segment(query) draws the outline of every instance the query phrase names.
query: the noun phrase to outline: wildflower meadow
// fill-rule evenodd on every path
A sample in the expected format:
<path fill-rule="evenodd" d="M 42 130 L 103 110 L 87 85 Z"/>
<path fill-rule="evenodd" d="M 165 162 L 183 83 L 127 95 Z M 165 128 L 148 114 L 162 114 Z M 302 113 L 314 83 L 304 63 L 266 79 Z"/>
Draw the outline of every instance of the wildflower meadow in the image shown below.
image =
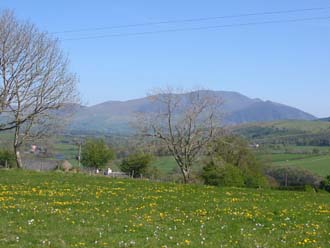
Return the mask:
<path fill-rule="evenodd" d="M 0 170 L 0 247 L 124 247 L 295 247 L 330 247 L 330 193 L 276 191 L 265 189 L 223 188 L 165 183 L 158 183 L 140 180 L 116 179 L 100 176 L 92 176 L 79 174 L 49 173 L 9 170 Z"/>

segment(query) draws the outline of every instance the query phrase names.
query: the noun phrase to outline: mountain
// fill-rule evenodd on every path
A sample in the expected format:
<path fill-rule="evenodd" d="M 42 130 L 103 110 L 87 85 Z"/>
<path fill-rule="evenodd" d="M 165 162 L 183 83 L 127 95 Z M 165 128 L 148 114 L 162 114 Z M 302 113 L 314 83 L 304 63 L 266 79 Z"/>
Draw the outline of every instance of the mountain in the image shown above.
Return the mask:
<path fill-rule="evenodd" d="M 131 123 L 134 122 L 136 112 L 152 112 L 156 105 L 147 98 L 141 98 L 127 101 L 110 101 L 88 107 L 79 107 L 75 112 L 70 128 L 70 132 L 87 133 L 115 133 L 123 134 L 131 131 Z M 219 107 L 224 114 L 223 124 L 231 125 L 245 123 L 284 120 L 312 120 L 316 119 L 314 116 L 295 108 L 281 104 L 269 101 L 263 101 L 259 99 L 252 99 L 237 92 L 219 91 L 202 91 L 203 95 L 211 93 L 220 99 L 223 103 Z M 186 97 L 183 93 L 181 96 Z"/>
<path fill-rule="evenodd" d="M 276 103 L 269 101 L 261 101 L 252 104 L 239 110 L 229 113 L 226 119 L 228 121 L 231 123 L 236 124 L 254 122 L 267 122 L 279 120 L 313 120 L 316 118 L 309 114 L 298 109 L 281 104 Z"/>

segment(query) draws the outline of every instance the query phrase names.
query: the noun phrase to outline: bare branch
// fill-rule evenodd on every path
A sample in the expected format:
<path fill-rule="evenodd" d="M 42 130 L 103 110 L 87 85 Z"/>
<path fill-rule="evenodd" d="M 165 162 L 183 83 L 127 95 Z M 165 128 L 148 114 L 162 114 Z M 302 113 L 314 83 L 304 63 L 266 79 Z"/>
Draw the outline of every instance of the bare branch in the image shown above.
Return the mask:
<path fill-rule="evenodd" d="M 13 13 L 9 11 L 5 11 L 0 14 L 0 126 L 0 131 L 15 129 L 14 149 L 17 152 L 21 144 L 26 140 L 33 137 L 40 137 L 46 133 L 45 127 L 49 127 L 51 122 L 56 116 L 56 111 L 78 101 L 76 86 L 76 76 L 69 72 L 69 62 L 67 56 L 64 55 L 59 46 L 59 42 L 45 33 L 39 31 L 34 25 L 27 22 L 18 22 Z"/>
<path fill-rule="evenodd" d="M 219 123 L 220 115 L 218 114 L 221 104 L 220 99 L 210 91 L 203 90 L 199 90 L 191 92 L 176 92 L 169 88 L 165 88 L 164 90 L 160 90 L 149 97 L 153 107 L 153 111 L 139 113 L 139 119 L 140 129 L 145 136 L 157 138 L 165 144 L 180 168 L 185 182 L 189 181 L 189 176 L 192 165 L 198 155 L 215 136 L 219 127 Z"/>

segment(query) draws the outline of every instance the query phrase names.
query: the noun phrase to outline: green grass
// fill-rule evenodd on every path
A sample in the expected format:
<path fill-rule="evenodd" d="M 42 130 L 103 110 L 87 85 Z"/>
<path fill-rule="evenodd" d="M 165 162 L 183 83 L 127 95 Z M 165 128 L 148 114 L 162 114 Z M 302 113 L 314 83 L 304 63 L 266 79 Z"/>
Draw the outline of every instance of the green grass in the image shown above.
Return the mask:
<path fill-rule="evenodd" d="M 61 154 L 67 159 L 71 159 L 76 157 L 78 153 L 78 147 L 74 145 L 70 144 L 59 143 L 55 143 L 54 146 L 54 153 L 57 154 Z"/>
<path fill-rule="evenodd" d="M 156 167 L 161 171 L 165 173 L 169 173 L 170 172 L 175 168 L 177 168 L 177 164 L 173 157 L 171 156 L 164 156 L 162 157 L 158 157 L 152 162 L 151 166 L 155 166 Z"/>
<path fill-rule="evenodd" d="M 319 156 L 309 157 L 302 159 L 298 159 L 286 161 L 278 161 L 273 163 L 273 165 L 280 166 L 291 166 L 303 168 L 311 171 L 321 176 L 323 176 L 330 175 L 330 155 L 325 155 L 327 156 Z"/>
<path fill-rule="evenodd" d="M 317 155 L 303 154 L 285 154 L 280 153 L 282 154 L 262 154 L 257 156 L 258 159 L 267 163 L 285 162 L 289 160 L 289 161 L 294 160 L 302 160 L 302 159 L 318 157 Z"/>
<path fill-rule="evenodd" d="M 248 189 L 204 187 L 205 186 L 156 183 L 129 179 L 123 180 L 76 174 L 52 173 L 42 173 L 23 171 L 12 171 L 0 170 L 0 247 L 22 247 L 26 248 L 51 247 L 217 247 L 330 247 L 330 193 L 294 192 Z"/>
<path fill-rule="evenodd" d="M 317 133 L 323 132 L 326 131 L 330 131 L 330 124 L 329 122 L 315 121 L 306 121 L 302 120 L 300 121 L 296 121 L 292 120 L 294 121 L 283 121 L 271 122 L 264 125 L 272 126 L 278 128 L 285 128 L 291 130 L 298 130 L 306 132 Z"/>

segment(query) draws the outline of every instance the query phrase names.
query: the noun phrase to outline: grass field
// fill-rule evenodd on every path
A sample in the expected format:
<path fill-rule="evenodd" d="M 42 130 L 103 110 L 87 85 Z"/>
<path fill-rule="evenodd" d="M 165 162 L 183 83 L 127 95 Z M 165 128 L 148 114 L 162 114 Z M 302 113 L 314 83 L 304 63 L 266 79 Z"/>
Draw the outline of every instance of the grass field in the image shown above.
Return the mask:
<path fill-rule="evenodd" d="M 303 154 L 291 154 L 282 153 L 278 154 L 262 154 L 257 156 L 258 159 L 267 163 L 269 163 L 284 162 L 293 160 L 295 161 L 302 160 L 308 158 L 313 158 L 318 157 L 317 155 Z"/>
<path fill-rule="evenodd" d="M 298 167 L 309 170 L 312 172 L 317 174 L 323 177 L 330 175 L 330 155 L 301 154 L 290 154 L 284 153 L 274 154 L 271 153 L 267 154 L 258 154 L 256 157 L 266 165 L 281 166 L 291 166 Z M 177 168 L 177 165 L 174 159 L 170 156 L 166 156 L 162 157 L 158 157 L 152 164 L 152 165 L 158 168 L 165 173 L 171 172 L 175 168 Z"/>
<path fill-rule="evenodd" d="M 314 156 L 301 159 L 290 160 L 286 161 L 278 161 L 273 163 L 273 165 L 280 166 L 291 166 L 303 168 L 311 171 L 321 176 L 323 176 L 330 175 L 330 156 L 328 155 L 326 156 Z"/>
<path fill-rule="evenodd" d="M 12 171 L 0 170 L 0 247 L 22 247 L 26 248 L 47 247 L 215 247 L 330 247 L 330 194 L 326 193 L 273 191 L 269 190 L 206 187 L 202 186 L 154 183 L 146 181 L 114 179 L 76 174 L 30 172 L 26 171 Z"/>
<path fill-rule="evenodd" d="M 153 161 L 151 165 L 156 167 L 160 170 L 165 173 L 169 173 L 170 172 L 175 168 L 177 167 L 177 165 L 173 157 L 171 156 L 164 156 L 162 157 L 158 157 Z"/>

